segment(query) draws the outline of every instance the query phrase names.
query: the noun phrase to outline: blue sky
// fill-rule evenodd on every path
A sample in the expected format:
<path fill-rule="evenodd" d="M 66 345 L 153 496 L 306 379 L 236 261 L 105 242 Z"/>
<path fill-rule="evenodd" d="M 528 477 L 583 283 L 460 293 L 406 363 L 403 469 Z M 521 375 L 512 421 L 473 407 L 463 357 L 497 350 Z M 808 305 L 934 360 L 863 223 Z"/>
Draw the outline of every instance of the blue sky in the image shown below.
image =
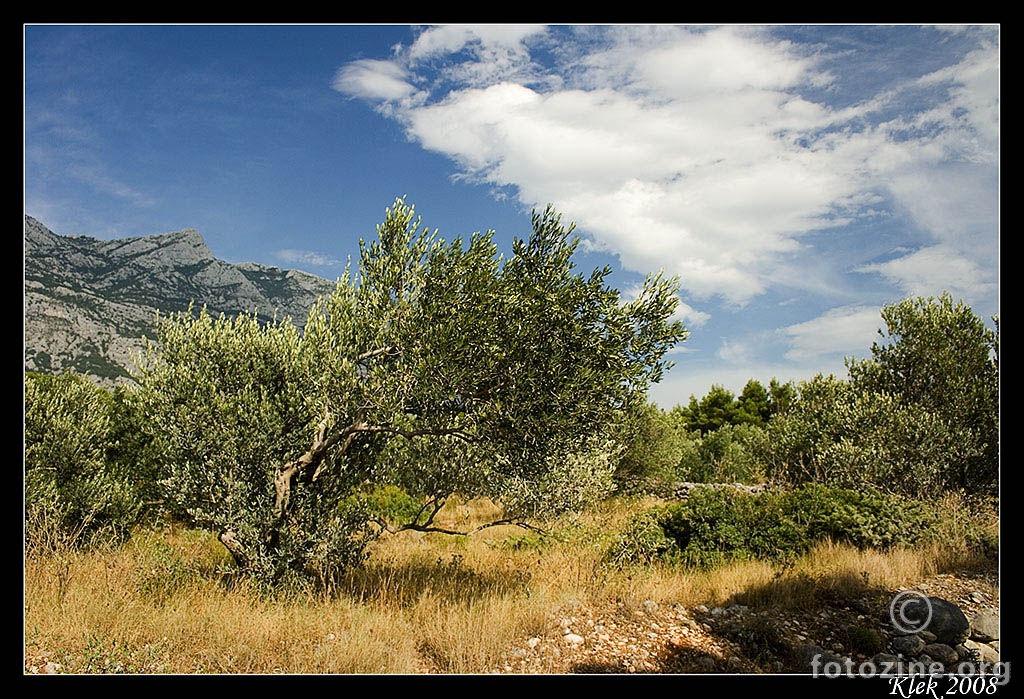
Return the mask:
<path fill-rule="evenodd" d="M 628 296 L 650 271 L 679 275 L 680 318 L 692 334 L 671 354 L 676 365 L 650 395 L 665 408 L 705 394 L 716 383 L 738 393 L 748 379 L 802 380 L 821 372 L 845 375 L 844 357 L 868 357 L 886 303 L 948 291 L 988 321 L 999 309 L 999 26 L 479 25 L 441 26 L 363 25 L 186 26 L 28 25 L 24 27 L 24 209 L 56 233 L 117 238 L 197 228 L 215 255 L 229 262 L 251 261 L 336 278 L 397 197 L 405 196 L 430 228 L 449 238 L 491 228 L 504 251 L 530 231 L 530 211 L 551 203 L 584 239 L 577 261 L 582 273 L 610 263 L 613 284 Z"/>

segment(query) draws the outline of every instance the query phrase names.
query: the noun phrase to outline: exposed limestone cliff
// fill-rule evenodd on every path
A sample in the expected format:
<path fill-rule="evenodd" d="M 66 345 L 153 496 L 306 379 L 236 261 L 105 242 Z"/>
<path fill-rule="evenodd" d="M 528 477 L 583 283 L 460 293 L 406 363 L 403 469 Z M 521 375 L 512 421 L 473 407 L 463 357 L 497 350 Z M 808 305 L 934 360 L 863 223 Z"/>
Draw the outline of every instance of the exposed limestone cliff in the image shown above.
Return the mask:
<path fill-rule="evenodd" d="M 85 236 L 58 236 L 32 217 L 26 215 L 24 237 L 24 296 L 25 370 L 57 373 L 66 369 L 88 375 L 106 386 L 128 379 L 134 356 L 144 348 L 144 337 L 154 338 L 154 321 L 158 311 L 163 314 L 186 310 L 192 301 L 197 309 L 204 305 L 213 315 L 257 312 L 265 320 L 288 317 L 301 326 L 316 298 L 330 293 L 335 283 L 311 274 L 250 263 L 232 264 L 216 259 L 197 230 L 190 229 L 158 235 L 105 241 Z"/>

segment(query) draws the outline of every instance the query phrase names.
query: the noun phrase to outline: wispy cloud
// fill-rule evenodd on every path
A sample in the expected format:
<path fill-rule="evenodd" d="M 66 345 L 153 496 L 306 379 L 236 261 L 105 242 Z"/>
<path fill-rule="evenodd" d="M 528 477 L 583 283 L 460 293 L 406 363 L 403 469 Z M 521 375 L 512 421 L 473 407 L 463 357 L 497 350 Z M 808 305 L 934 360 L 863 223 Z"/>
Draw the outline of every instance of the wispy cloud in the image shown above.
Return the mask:
<path fill-rule="evenodd" d="M 877 337 L 877 330 L 883 325 L 879 308 L 862 306 L 850 306 L 832 309 L 823 315 L 812 320 L 782 328 L 779 332 L 788 339 L 791 348 L 783 355 L 789 360 L 800 362 L 830 355 L 842 354 L 846 356 L 855 356 L 863 353 Z"/>
<path fill-rule="evenodd" d="M 403 68 L 393 61 L 364 59 L 346 65 L 337 71 L 333 83 L 334 89 L 350 96 L 377 102 L 387 103 L 412 100 L 418 93 L 417 88 L 409 82 L 411 75 Z"/>
<path fill-rule="evenodd" d="M 899 286 L 906 295 L 919 296 L 939 296 L 945 291 L 957 298 L 969 300 L 978 299 L 994 290 L 996 283 L 987 280 L 990 276 L 960 252 L 947 245 L 936 245 L 919 250 L 911 254 L 883 263 L 860 266 L 857 271 L 868 273 L 877 272 Z"/>
<path fill-rule="evenodd" d="M 78 162 L 68 164 L 64 171 L 68 176 L 89 186 L 99 193 L 126 201 L 135 206 L 147 207 L 153 205 L 154 199 L 148 195 L 119 180 L 105 172 L 105 168 L 101 165 Z"/>
<path fill-rule="evenodd" d="M 451 25 L 430 27 L 423 30 L 404 54 L 410 65 L 419 66 L 440 63 L 440 82 L 457 84 L 461 87 L 483 86 L 511 80 L 528 82 L 536 77 L 527 43 L 536 41 L 548 32 L 544 25 L 495 25 Z M 451 61 L 448 57 L 461 53 L 467 55 L 469 60 Z"/>
<path fill-rule="evenodd" d="M 282 249 L 275 252 L 275 257 L 288 265 L 299 265 L 317 268 L 336 268 L 342 266 L 343 262 L 331 256 L 311 251 L 307 251 L 290 249 Z"/>

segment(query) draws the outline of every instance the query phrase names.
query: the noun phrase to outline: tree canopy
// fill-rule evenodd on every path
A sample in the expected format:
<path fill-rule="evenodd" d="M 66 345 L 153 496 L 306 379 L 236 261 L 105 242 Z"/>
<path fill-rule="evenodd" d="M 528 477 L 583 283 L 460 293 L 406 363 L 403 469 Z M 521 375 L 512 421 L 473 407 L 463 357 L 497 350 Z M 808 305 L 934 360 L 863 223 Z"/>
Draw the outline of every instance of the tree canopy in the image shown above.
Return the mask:
<path fill-rule="evenodd" d="M 637 297 L 627 301 L 605 283 L 609 268 L 578 275 L 572 258 L 579 241 L 551 208 L 534 215 L 530 238 L 515 240 L 510 258 L 499 255 L 492 231 L 447 241 L 422 226 L 412 207 L 399 199 L 387 212 L 374 241 L 361 241 L 358 268 L 347 270 L 331 295 L 313 307 L 301 334 L 288 319 L 262 326 L 254 316 L 214 319 L 203 311 L 162 319 L 150 361 L 138 374 L 164 454 L 167 492 L 199 525 L 212 527 L 240 565 L 274 580 L 287 570 L 330 571 L 350 565 L 381 527 L 430 529 L 439 510 L 451 495 L 490 496 L 505 506 L 509 521 L 543 516 L 607 493 L 614 464 L 608 457 L 614 427 L 669 367 L 665 352 L 688 335 L 680 323 L 669 321 L 677 303 L 675 281 L 651 274 Z M 379 485 L 398 486 L 419 503 L 415 514 L 397 525 L 378 518 L 362 494 Z"/>
<path fill-rule="evenodd" d="M 849 380 L 820 375 L 799 385 L 798 395 L 785 414 L 772 418 L 764 456 L 767 470 L 775 479 L 796 483 L 814 480 L 852 487 L 868 487 L 913 496 L 933 496 L 952 489 L 975 493 L 994 492 L 998 485 L 999 450 L 998 337 L 965 303 L 955 303 L 947 293 L 937 298 L 910 298 L 883 308 L 881 315 L 887 327 L 878 331 L 883 341 L 873 343 L 871 359 L 848 359 Z"/>
<path fill-rule="evenodd" d="M 948 487 L 972 490 L 991 486 L 998 479 L 999 437 L 998 331 L 987 328 L 982 320 L 963 301 L 955 303 L 950 294 L 946 293 L 938 297 L 910 298 L 883 308 L 882 316 L 887 328 L 878 332 L 883 341 L 872 343 L 870 359 L 848 361 L 851 380 L 860 391 L 890 394 L 904 407 L 912 406 L 933 416 L 945 426 L 947 438 L 944 442 L 946 457 L 943 479 Z"/>

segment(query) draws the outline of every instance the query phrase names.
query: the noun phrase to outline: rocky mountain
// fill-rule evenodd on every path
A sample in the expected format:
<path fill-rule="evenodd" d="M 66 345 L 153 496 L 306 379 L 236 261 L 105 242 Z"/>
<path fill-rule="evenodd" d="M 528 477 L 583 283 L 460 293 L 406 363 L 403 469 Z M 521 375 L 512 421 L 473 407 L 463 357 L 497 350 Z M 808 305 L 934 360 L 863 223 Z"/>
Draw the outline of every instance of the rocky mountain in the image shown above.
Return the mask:
<path fill-rule="evenodd" d="M 189 229 L 158 235 L 111 240 L 57 235 L 31 216 L 25 216 L 24 243 L 24 328 L 25 370 L 57 373 L 67 369 L 89 376 L 107 386 L 126 380 L 134 363 L 133 356 L 145 347 L 144 337 L 153 338 L 155 315 L 187 310 L 192 301 L 196 309 L 205 305 L 212 315 L 256 312 L 263 319 L 288 317 L 301 326 L 315 299 L 332 291 L 334 282 L 303 272 L 250 263 L 232 264 L 216 259 L 197 230 Z"/>

